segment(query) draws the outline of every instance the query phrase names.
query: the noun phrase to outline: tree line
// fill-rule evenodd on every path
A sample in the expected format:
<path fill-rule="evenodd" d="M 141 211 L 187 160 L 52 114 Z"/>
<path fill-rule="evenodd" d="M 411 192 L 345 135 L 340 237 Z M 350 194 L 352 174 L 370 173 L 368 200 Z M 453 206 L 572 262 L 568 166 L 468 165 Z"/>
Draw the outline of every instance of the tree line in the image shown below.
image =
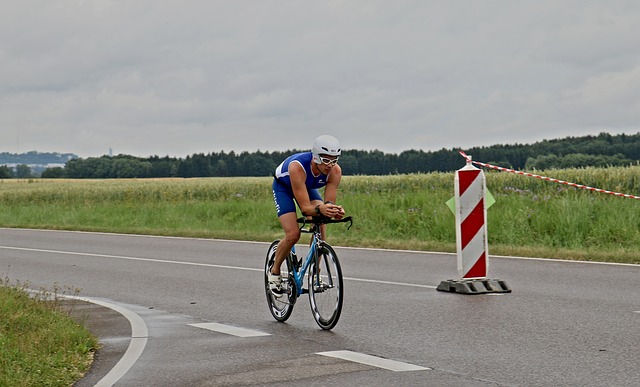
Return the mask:
<path fill-rule="evenodd" d="M 292 153 L 303 151 L 295 150 L 264 152 L 226 152 L 198 153 L 182 158 L 153 156 L 146 158 L 122 155 L 70 159 L 63 167 L 49 168 L 42 173 L 42 178 L 110 178 L 215 177 L 254 176 L 271 176 L 280 162 Z M 464 151 L 476 160 L 504 167 L 523 170 L 543 170 L 557 168 L 576 168 L 592 166 L 621 166 L 635 164 L 640 160 L 640 133 L 630 135 L 624 134 L 615 135 L 602 133 L 594 136 L 569 137 L 526 144 L 498 145 L 465 149 Z M 444 149 L 436 151 L 408 150 L 395 155 L 376 150 L 345 150 L 339 159 L 345 175 L 377 175 L 436 172 L 449 172 L 461 168 L 465 162 L 456 148 Z M 0 167 L 0 178 L 6 177 L 7 170 Z"/>
<path fill-rule="evenodd" d="M 77 155 L 70 153 L 40 152 L 32 151 L 22 153 L 18 153 L 0 152 L 0 164 L 26 164 L 24 165 L 33 164 L 38 164 L 42 165 L 47 164 L 64 164 L 70 160 L 78 157 Z"/>

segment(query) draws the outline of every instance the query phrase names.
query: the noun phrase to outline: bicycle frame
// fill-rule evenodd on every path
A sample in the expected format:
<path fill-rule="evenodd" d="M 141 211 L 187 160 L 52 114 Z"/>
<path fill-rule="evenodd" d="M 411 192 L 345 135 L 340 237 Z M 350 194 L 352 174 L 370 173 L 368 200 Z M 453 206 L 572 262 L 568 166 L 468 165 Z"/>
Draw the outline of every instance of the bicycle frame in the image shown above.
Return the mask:
<path fill-rule="evenodd" d="M 302 232 L 312 233 L 311 245 L 307 254 L 301 265 L 298 269 L 293 271 L 293 276 L 295 283 L 297 292 L 297 296 L 303 295 L 306 289 L 303 289 L 303 282 L 306 272 L 310 265 L 313 259 L 317 259 L 319 245 L 321 245 L 324 241 L 321 239 L 320 230 L 313 229 L 309 231 L 305 230 Z M 297 257 L 294 244 L 291 251 L 294 257 Z"/>

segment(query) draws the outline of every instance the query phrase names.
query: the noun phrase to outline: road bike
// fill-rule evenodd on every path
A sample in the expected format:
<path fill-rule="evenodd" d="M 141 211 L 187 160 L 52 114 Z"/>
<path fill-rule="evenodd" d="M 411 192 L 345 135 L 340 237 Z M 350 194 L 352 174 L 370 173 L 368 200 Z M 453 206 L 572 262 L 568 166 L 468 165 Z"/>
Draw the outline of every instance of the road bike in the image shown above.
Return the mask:
<path fill-rule="evenodd" d="M 349 222 L 348 230 L 353 225 L 352 217 L 348 217 L 338 220 L 320 216 L 309 218 L 303 217 L 298 219 L 301 232 L 311 234 L 311 239 L 309 251 L 304 259 L 299 259 L 296 254 L 294 245 L 286 260 L 286 270 L 282 270 L 282 294 L 276 294 L 270 289 L 268 275 L 274 262 L 279 240 L 274 241 L 268 250 L 265 262 L 265 291 L 270 312 L 277 321 L 284 322 L 290 317 L 297 298 L 303 294 L 308 293 L 312 313 L 315 320 L 320 327 L 325 330 L 330 330 L 337 324 L 342 309 L 344 293 L 342 271 L 337 255 L 332 247 L 322 239 L 321 226 L 324 224 Z M 306 276 L 307 288 L 302 287 Z"/>

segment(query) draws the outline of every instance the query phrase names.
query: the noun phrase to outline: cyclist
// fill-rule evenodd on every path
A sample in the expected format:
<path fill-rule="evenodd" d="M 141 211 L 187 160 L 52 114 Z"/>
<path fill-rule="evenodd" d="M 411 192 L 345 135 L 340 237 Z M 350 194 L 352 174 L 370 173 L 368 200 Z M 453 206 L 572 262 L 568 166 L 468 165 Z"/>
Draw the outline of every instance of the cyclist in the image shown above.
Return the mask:
<path fill-rule="evenodd" d="M 315 139 L 311 152 L 296 153 L 285 159 L 276 169 L 272 186 L 275 205 L 279 221 L 285 233 L 285 237 L 279 242 L 274 263 L 269 274 L 269 288 L 276 294 L 282 294 L 280 270 L 282 264 L 290 252 L 291 248 L 298 242 L 301 233 L 298 227 L 295 200 L 303 215 L 309 216 L 318 215 L 323 215 L 331 218 L 342 219 L 345 213 L 343 207 L 335 204 L 338 188 L 342 175 L 341 167 L 337 164 L 341 151 L 339 142 L 335 137 L 328 135 L 321 135 Z M 320 187 L 325 187 L 324 200 L 318 191 Z M 324 225 L 321 231 L 324 240 Z"/>

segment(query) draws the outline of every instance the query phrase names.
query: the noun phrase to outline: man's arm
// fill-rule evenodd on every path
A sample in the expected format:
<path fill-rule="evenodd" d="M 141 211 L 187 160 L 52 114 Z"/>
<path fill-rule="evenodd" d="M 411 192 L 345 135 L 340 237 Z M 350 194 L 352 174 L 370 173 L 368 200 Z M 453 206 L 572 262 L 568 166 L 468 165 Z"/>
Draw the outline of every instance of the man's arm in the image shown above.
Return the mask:
<path fill-rule="evenodd" d="M 335 203 L 337 199 L 337 193 L 339 184 L 341 180 L 342 174 L 341 169 L 339 165 L 335 165 L 332 170 L 327 181 L 327 185 L 325 186 L 324 197 L 325 202 L 329 201 Z"/>
<path fill-rule="evenodd" d="M 328 217 L 333 217 L 340 219 L 344 213 L 343 207 L 332 204 L 311 203 L 305 182 L 306 176 L 304 169 L 299 163 L 291 163 L 289 166 L 289 174 L 293 193 L 300 209 L 304 215 L 309 216 L 318 215 L 316 207 L 319 213 Z M 325 201 L 335 201 L 337 194 L 337 188 L 341 178 L 341 170 L 337 164 L 330 173 L 325 190 Z"/>
<path fill-rule="evenodd" d="M 325 215 L 331 217 L 338 219 L 342 219 L 345 214 L 343 207 L 335 204 L 337 197 L 338 187 L 341 180 L 342 174 L 341 168 L 339 165 L 335 165 L 331 171 L 328 178 L 324 193 L 325 205 L 327 208 Z"/>
<path fill-rule="evenodd" d="M 306 174 L 303 167 L 298 162 L 292 162 L 289 166 L 289 174 L 292 190 L 299 207 L 304 215 L 315 215 L 315 205 L 311 204 L 307 189 L 305 182 L 306 178 Z"/>

